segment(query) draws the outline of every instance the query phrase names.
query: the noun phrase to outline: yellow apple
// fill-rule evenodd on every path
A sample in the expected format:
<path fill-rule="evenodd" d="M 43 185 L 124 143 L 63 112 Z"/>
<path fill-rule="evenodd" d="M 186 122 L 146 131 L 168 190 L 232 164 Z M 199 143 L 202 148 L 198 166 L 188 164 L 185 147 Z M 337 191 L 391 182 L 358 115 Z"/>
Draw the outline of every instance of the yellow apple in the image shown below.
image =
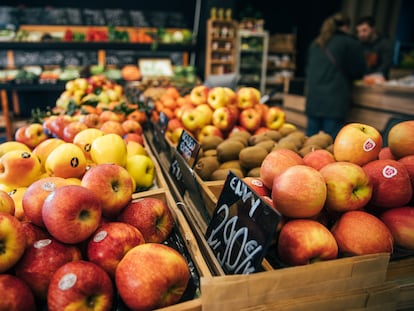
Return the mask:
<path fill-rule="evenodd" d="M 65 143 L 62 139 L 56 138 L 49 138 L 37 145 L 33 150 L 33 154 L 37 155 L 40 161 L 41 167 L 41 171 L 44 172 L 45 170 L 45 165 L 46 159 L 51 152 L 58 146 L 64 143 Z"/>
<path fill-rule="evenodd" d="M 58 146 L 50 153 L 45 162 L 45 169 L 47 173 L 51 176 L 66 178 L 75 177 L 79 178 L 85 173 L 87 161 L 82 149 L 78 146 L 72 143 L 65 143 Z"/>
<path fill-rule="evenodd" d="M 41 165 L 38 157 L 30 152 L 19 150 L 12 150 L 3 155 L 0 159 L 0 183 L 7 185 L 11 187 L 26 187 L 39 178 L 41 174 Z"/>
<path fill-rule="evenodd" d="M 196 105 L 195 109 L 201 116 L 201 122 L 202 126 L 206 125 L 211 124 L 212 120 L 213 110 L 208 104 L 201 104 L 197 106 Z"/>
<path fill-rule="evenodd" d="M 144 146 L 141 144 L 135 141 L 128 141 L 127 144 L 127 156 L 130 156 L 138 154 L 144 155 L 148 155 L 148 153 Z"/>
<path fill-rule="evenodd" d="M 25 144 L 20 142 L 14 141 L 7 141 L 5 142 L 0 144 L 0 157 L 2 156 L 9 151 L 14 150 L 20 150 L 27 151 L 31 151 L 31 149 Z"/>
<path fill-rule="evenodd" d="M 15 211 L 15 205 L 14 201 L 6 191 L 2 190 L 0 190 L 0 212 L 4 212 L 9 214 L 14 215 Z"/>
<path fill-rule="evenodd" d="M 90 128 L 83 130 L 74 136 L 73 143 L 78 146 L 82 149 L 87 159 L 91 159 L 90 151 L 93 140 L 96 138 L 104 135 L 103 131 L 97 128 Z"/>
<path fill-rule="evenodd" d="M 141 155 L 134 155 L 127 158 L 126 163 L 126 168 L 135 181 L 136 185 L 136 189 L 143 188 L 148 188 L 152 186 L 154 182 L 154 178 L 155 168 L 153 161 L 149 156 Z"/>
<path fill-rule="evenodd" d="M 15 188 L 9 192 L 10 197 L 14 200 L 15 210 L 14 215 L 18 220 L 23 221 L 29 220 L 26 216 L 24 212 L 23 206 L 22 202 L 25 191 L 26 193 L 27 187 L 18 187 L 16 188 Z"/>
<path fill-rule="evenodd" d="M 92 143 L 90 152 L 92 161 L 97 164 L 110 163 L 117 164 L 121 166 L 125 166 L 126 161 L 127 157 L 127 147 L 126 143 L 120 135 L 112 133 L 96 138 Z"/>

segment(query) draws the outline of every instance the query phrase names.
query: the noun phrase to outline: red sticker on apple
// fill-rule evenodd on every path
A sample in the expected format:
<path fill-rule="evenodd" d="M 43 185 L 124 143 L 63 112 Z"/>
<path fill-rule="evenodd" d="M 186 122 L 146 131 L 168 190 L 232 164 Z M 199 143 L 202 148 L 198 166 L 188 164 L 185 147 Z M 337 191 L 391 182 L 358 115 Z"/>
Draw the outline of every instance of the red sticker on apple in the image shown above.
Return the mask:
<path fill-rule="evenodd" d="M 376 143 L 370 138 L 369 138 L 364 142 L 363 149 L 364 151 L 368 152 L 372 150 L 376 147 Z"/>
<path fill-rule="evenodd" d="M 107 231 L 103 230 L 101 231 L 100 231 L 94 236 L 93 241 L 98 243 L 99 242 L 100 242 L 105 239 L 107 235 Z"/>
<path fill-rule="evenodd" d="M 382 173 L 385 178 L 391 178 L 397 175 L 398 171 L 395 167 L 388 165 L 387 165 L 383 168 Z"/>
<path fill-rule="evenodd" d="M 35 242 L 34 242 L 33 246 L 34 248 L 39 249 L 47 246 L 51 244 L 52 242 L 52 240 L 50 239 L 41 239 L 43 240 L 39 240 Z"/>
<path fill-rule="evenodd" d="M 56 189 L 56 184 L 54 182 L 48 181 L 42 184 L 42 189 L 46 191 L 52 192 L 53 191 Z"/>
<path fill-rule="evenodd" d="M 65 274 L 60 280 L 58 284 L 59 289 L 64 290 L 62 291 L 67 290 L 74 286 L 77 280 L 77 276 L 73 273 L 67 273 L 69 274 Z"/>

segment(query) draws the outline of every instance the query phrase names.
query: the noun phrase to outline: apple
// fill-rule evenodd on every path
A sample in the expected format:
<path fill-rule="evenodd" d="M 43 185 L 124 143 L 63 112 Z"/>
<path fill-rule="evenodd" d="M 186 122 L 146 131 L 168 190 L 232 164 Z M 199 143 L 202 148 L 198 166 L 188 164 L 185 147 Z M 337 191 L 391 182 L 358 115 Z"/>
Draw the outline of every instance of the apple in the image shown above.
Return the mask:
<path fill-rule="evenodd" d="M 111 121 L 120 122 L 120 116 L 115 112 L 111 110 L 103 110 L 99 115 L 100 121 L 101 119 L 102 124 L 107 121 Z"/>
<path fill-rule="evenodd" d="M 38 299 L 45 301 L 47 296 L 47 292 L 50 280 L 54 272 L 65 263 L 72 261 L 81 259 L 81 251 L 75 246 L 61 243 L 52 238 L 48 238 L 36 241 L 26 249 L 24 254 L 15 267 L 16 276 L 26 282 Z"/>
<path fill-rule="evenodd" d="M 111 310 L 114 298 L 114 290 L 112 282 L 108 274 L 99 266 L 91 262 L 81 260 L 66 263 L 62 266 L 53 274 L 51 278 L 47 295 L 47 305 L 49 311 L 55 311 L 68 310 L 74 307 L 76 310 L 107 311 Z"/>
<path fill-rule="evenodd" d="M 381 160 L 374 160 L 364 165 L 363 168 L 366 173 L 369 177 L 373 186 L 373 194 L 370 203 L 375 206 L 383 208 L 390 208 L 404 206 L 411 200 L 413 194 L 413 190 L 407 168 L 401 163 L 395 160 Z"/>
<path fill-rule="evenodd" d="M 142 145 L 144 145 L 144 141 L 143 134 L 131 133 L 127 133 L 123 135 L 123 139 L 127 144 L 130 141 L 134 141 Z"/>
<path fill-rule="evenodd" d="M 100 130 L 106 134 L 113 133 L 118 135 L 122 137 L 125 133 L 120 121 L 106 120 L 108 121 L 104 121 L 100 128 Z"/>
<path fill-rule="evenodd" d="M 260 177 L 248 177 L 248 176 L 241 179 L 255 192 L 257 192 L 255 193 L 261 197 L 269 197 L 270 199 L 271 193 L 271 189 L 267 188 Z M 273 206 L 273 201 L 272 204 Z"/>
<path fill-rule="evenodd" d="M 319 171 L 325 180 L 327 188 L 327 197 L 325 206 L 328 210 L 341 213 L 346 211 L 362 209 L 370 202 L 373 192 L 373 187 L 369 177 L 361 166 L 358 165 L 351 162 L 337 161 L 326 165 L 322 168 Z"/>
<path fill-rule="evenodd" d="M 24 229 L 26 237 L 26 247 L 30 247 L 35 242 L 38 240 L 47 239 L 47 238 L 51 238 L 51 235 L 43 228 L 36 225 L 30 221 L 28 220 L 24 220 L 26 221 L 21 221 L 21 223 Z"/>
<path fill-rule="evenodd" d="M 218 86 L 214 86 L 216 87 L 211 88 L 208 93 L 207 100 L 208 105 L 214 110 L 215 110 L 220 107 L 224 107 L 228 105 L 230 100 L 229 101 L 229 96 L 227 91 L 226 91 L 224 87 Z"/>
<path fill-rule="evenodd" d="M 22 199 L 22 206 L 24 213 L 28 220 L 29 220 L 39 227 L 44 227 L 42 215 L 42 210 L 44 202 L 47 196 L 52 192 L 58 188 L 65 185 L 69 185 L 69 181 L 64 178 L 60 177 L 46 177 L 38 180 L 29 185 L 26 190 L 23 194 Z"/>
<path fill-rule="evenodd" d="M 38 157 L 31 152 L 19 150 L 12 150 L 3 155 L 0 159 L 0 183 L 7 185 L 7 186 L 15 188 L 20 187 L 26 187 L 35 181 L 40 176 L 41 172 L 41 165 Z"/>
<path fill-rule="evenodd" d="M 237 105 L 239 109 L 243 110 L 247 108 L 251 108 L 260 103 L 261 97 L 260 91 L 257 89 L 253 87 L 242 87 L 237 90 L 236 94 L 237 98 Z"/>
<path fill-rule="evenodd" d="M 179 117 L 175 117 L 168 120 L 167 128 L 166 131 L 172 131 L 177 128 L 182 127 L 183 127 L 182 121 L 181 120 L 181 116 Z"/>
<path fill-rule="evenodd" d="M 400 246 L 409 250 L 414 250 L 414 207 L 410 206 L 401 206 L 403 207 L 398 207 L 387 210 L 380 215 L 380 219 L 383 221 L 390 231 L 394 239 L 394 243 Z"/>
<path fill-rule="evenodd" d="M 396 160 L 396 158 L 392 153 L 390 148 L 388 147 L 382 147 L 378 155 L 378 159 L 389 159 Z"/>
<path fill-rule="evenodd" d="M 24 281 L 17 277 L 11 274 L 0 274 L 0 290 L 1 294 L 0 305 L 0 310 L 19 311 L 36 310 L 36 304 L 34 296 L 32 292 L 28 286 Z"/>
<path fill-rule="evenodd" d="M 318 149 L 307 153 L 304 157 L 303 155 L 303 160 L 304 164 L 312 167 L 318 170 L 319 170 L 328 164 L 333 163 L 336 161 L 332 153 L 328 151 L 325 149 Z"/>
<path fill-rule="evenodd" d="M 74 177 L 78 178 L 82 176 L 86 172 L 87 161 L 83 151 L 79 146 L 73 143 L 68 143 L 64 142 L 66 143 L 61 144 L 51 151 L 46 159 L 45 164 L 45 170 L 48 175 L 51 176 L 66 178 Z"/>
<path fill-rule="evenodd" d="M 147 243 L 136 246 L 127 253 L 119 263 L 115 275 L 115 283 L 123 302 L 132 310 L 150 310 L 164 307 L 178 303 L 184 293 L 190 278 L 190 274 L 187 262 L 181 254 L 171 247 L 163 244 L 153 243 Z"/>
<path fill-rule="evenodd" d="M 102 121 L 97 113 L 89 113 L 85 115 L 82 115 L 79 119 L 79 121 L 83 123 L 89 128 L 100 128 L 103 122 Z"/>
<path fill-rule="evenodd" d="M 26 245 L 26 237 L 25 232 L 21 223 L 15 216 L 9 214 L 4 212 L 0 212 L 0 243 L 1 247 L 0 258 L 0 273 L 4 273 L 14 266 L 20 259 L 25 251 Z"/>
<path fill-rule="evenodd" d="M 414 155 L 414 138 L 412 134 L 414 131 L 414 120 L 406 120 L 408 121 L 403 121 L 396 124 L 392 126 L 388 133 L 387 137 L 388 141 L 388 145 L 390 149 L 392 154 L 398 159 L 405 156 L 410 155 Z"/>
<path fill-rule="evenodd" d="M 338 246 L 334 237 L 327 227 L 326 227 L 317 221 L 310 219 L 294 219 L 286 222 L 281 228 L 277 242 L 277 247 L 278 257 L 285 263 L 292 266 L 305 265 L 320 261 L 336 259 L 338 255 Z"/>
<path fill-rule="evenodd" d="M 283 125 L 286 119 L 286 114 L 281 108 L 276 106 L 271 106 L 273 107 L 269 107 L 269 108 L 265 114 L 263 114 L 263 122 L 266 127 L 273 130 L 277 130 L 281 128 Z"/>
<path fill-rule="evenodd" d="M 102 215 L 108 218 L 112 218 L 118 215 L 123 208 L 127 205 L 132 198 L 132 195 L 135 189 L 133 187 L 133 182 L 130 174 L 125 167 L 115 164 L 106 163 L 104 164 L 99 164 L 92 167 L 85 173 L 81 180 L 81 186 L 82 186 L 94 192 L 100 201 L 102 210 Z"/>
<path fill-rule="evenodd" d="M 180 138 L 182 133 L 185 129 L 184 127 L 180 127 L 182 128 L 177 128 L 175 129 L 171 132 L 167 131 L 165 134 L 166 138 L 173 144 L 177 144 Z"/>
<path fill-rule="evenodd" d="M 207 103 L 207 99 L 208 95 L 210 89 L 207 86 L 203 85 L 199 85 L 194 87 L 193 87 L 190 92 L 190 100 L 192 104 L 197 105 L 203 104 Z"/>
<path fill-rule="evenodd" d="M 411 183 L 411 185 L 413 189 L 413 196 L 414 194 L 414 155 L 408 155 L 399 159 L 398 162 L 402 163 L 406 168 L 410 177 Z"/>
<path fill-rule="evenodd" d="M 143 197 L 143 198 L 132 200 L 119 215 L 118 220 L 132 225 L 138 229 L 143 235 L 145 242 L 150 243 L 150 242 L 159 243 L 165 241 L 171 232 L 174 226 L 174 218 L 166 202 L 160 199 L 152 197 Z"/>
<path fill-rule="evenodd" d="M 55 118 L 52 119 L 50 125 L 50 130 L 53 137 L 59 138 L 63 139 L 63 133 L 64 129 L 68 124 L 72 122 L 72 117 L 68 115 L 64 114 L 65 115 L 60 115 Z"/>
<path fill-rule="evenodd" d="M 331 231 L 337 241 L 339 253 L 345 256 L 365 255 L 379 253 L 392 253 L 394 240 L 392 234 L 385 224 L 385 223 L 375 216 L 365 211 L 349 211 L 342 214 L 332 227 Z"/>
<path fill-rule="evenodd" d="M 81 242 L 90 237 L 100 224 L 102 210 L 100 200 L 93 191 L 84 187 L 77 185 L 66 185 L 58 188 L 49 195 L 45 200 L 42 210 L 43 221 L 46 228 L 53 237 L 64 243 L 73 244 Z"/>
<path fill-rule="evenodd" d="M 134 179 L 137 189 L 145 189 L 149 188 L 154 184 L 155 172 L 155 166 L 152 158 L 147 155 L 138 154 L 127 157 L 125 168 L 129 172 L 130 176 Z"/>
<path fill-rule="evenodd" d="M 31 149 L 35 147 L 41 142 L 47 139 L 48 137 L 44 130 L 43 125 L 39 123 L 30 123 L 32 124 L 26 125 L 18 129 L 15 134 L 15 140 L 26 145 Z"/>
<path fill-rule="evenodd" d="M 10 214 L 10 215 L 14 215 L 15 211 L 15 205 L 14 201 L 11 197 L 6 191 L 2 190 L 0 190 L 0 212 L 4 212 Z"/>
<path fill-rule="evenodd" d="M 181 116 L 181 121 L 186 130 L 190 131 L 190 132 L 194 133 L 203 126 L 203 118 L 202 114 L 194 108 L 192 109 L 188 109 L 184 110 Z"/>
<path fill-rule="evenodd" d="M 93 140 L 96 138 L 104 135 L 104 132 L 97 128 L 88 128 L 76 134 L 73 140 L 73 143 L 81 148 L 85 155 L 86 159 L 91 159 L 90 151 Z"/>
<path fill-rule="evenodd" d="M 140 123 L 136 121 L 131 119 L 127 119 L 122 122 L 121 125 L 124 131 L 124 133 L 133 133 L 141 135 L 143 133 L 143 129 L 141 124 Z"/>
<path fill-rule="evenodd" d="M 2 156 L 9 151 L 14 150 L 19 150 L 26 151 L 30 152 L 31 150 L 28 146 L 23 143 L 15 141 L 7 141 L 0 144 L 0 157 Z"/>
<path fill-rule="evenodd" d="M 242 127 L 246 128 L 249 132 L 254 133 L 261 125 L 262 115 L 256 111 L 253 107 L 249 108 L 246 108 L 241 111 L 239 117 L 239 123 Z"/>
<path fill-rule="evenodd" d="M 27 187 L 16 187 L 18 188 L 11 189 L 8 193 L 13 200 L 14 202 L 15 210 L 14 215 L 17 219 L 21 221 L 28 220 L 28 219 L 25 214 L 22 205 L 22 199 L 26 190 L 27 190 Z"/>
<path fill-rule="evenodd" d="M 148 157 L 148 153 L 144 146 L 142 144 L 135 141 L 127 141 L 127 146 L 126 144 L 127 150 L 127 156 L 135 155 L 136 154 L 147 155 Z"/>
<path fill-rule="evenodd" d="M 320 213 L 324 206 L 327 196 L 327 187 L 324 179 L 321 173 L 317 170 L 311 167 L 304 165 L 293 165 L 282 172 L 276 177 L 274 179 L 272 187 L 271 196 L 275 206 L 282 215 L 293 218 L 305 218 L 312 217 Z"/>
<path fill-rule="evenodd" d="M 265 158 L 262 162 L 260 169 L 260 177 L 267 188 L 272 189 L 274 178 L 276 177 L 286 169 L 294 165 L 303 164 L 303 160 L 301 156 L 295 152 L 291 150 L 287 149 L 277 149 L 270 152 Z"/>
<path fill-rule="evenodd" d="M 213 110 L 210 105 L 206 104 L 201 104 L 197 106 L 196 105 L 195 109 L 201 116 L 201 122 L 202 126 L 211 124 L 212 120 Z"/>
<path fill-rule="evenodd" d="M 65 142 L 69 142 L 72 143 L 74 138 L 76 135 L 78 133 L 83 130 L 88 128 L 86 124 L 79 121 L 72 121 L 64 127 L 63 132 L 63 137 L 62 137 Z"/>
<path fill-rule="evenodd" d="M 45 173 L 45 163 L 48 156 L 56 147 L 66 142 L 62 139 L 58 138 L 48 138 L 42 142 L 37 145 L 33 150 L 33 154 L 37 156 L 39 158 L 41 166 L 41 171 Z"/>
<path fill-rule="evenodd" d="M 126 143 L 121 136 L 111 133 L 95 138 L 92 143 L 90 152 L 92 161 L 97 164 L 110 163 L 117 164 L 124 167 L 126 163 L 127 153 Z"/>
<path fill-rule="evenodd" d="M 348 161 L 362 166 L 367 163 L 378 158 L 378 155 L 382 147 L 382 137 L 380 132 L 375 128 L 369 125 L 360 123 L 349 123 L 341 128 L 334 140 L 333 152 L 334 156 L 337 161 Z"/>
<path fill-rule="evenodd" d="M 87 246 L 87 254 L 88 260 L 100 266 L 113 278 L 115 277 L 115 271 L 117 266 L 120 261 L 129 250 L 138 245 L 145 243 L 142 233 L 135 227 L 129 224 L 121 222 L 112 221 L 112 222 L 102 224 L 96 231 L 93 236 L 89 240 Z"/>
<path fill-rule="evenodd" d="M 214 110 L 212 118 L 212 124 L 222 131 L 223 132 L 228 132 L 234 127 L 237 122 L 238 118 L 238 114 L 237 116 L 234 111 L 232 111 L 230 107 L 224 106 L 226 107 L 218 107 L 218 108 Z"/>
<path fill-rule="evenodd" d="M 223 138 L 223 134 L 221 130 L 215 126 L 211 124 L 209 124 L 204 126 L 203 126 L 197 134 L 197 140 L 201 143 L 202 141 L 205 137 L 216 136 Z"/>

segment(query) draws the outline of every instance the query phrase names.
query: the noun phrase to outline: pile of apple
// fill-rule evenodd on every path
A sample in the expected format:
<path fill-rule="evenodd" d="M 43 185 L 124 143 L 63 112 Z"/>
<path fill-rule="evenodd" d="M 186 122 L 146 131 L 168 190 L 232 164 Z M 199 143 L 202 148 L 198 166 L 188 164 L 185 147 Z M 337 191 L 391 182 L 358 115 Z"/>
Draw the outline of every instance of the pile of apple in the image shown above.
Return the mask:
<path fill-rule="evenodd" d="M 161 112 L 165 114 L 169 120 L 166 132 L 166 137 L 173 143 L 177 143 L 182 131 L 185 130 L 201 142 L 205 136 L 209 136 L 214 135 L 226 138 L 232 130 L 239 129 L 247 130 L 250 133 L 255 133 L 263 128 L 276 130 L 284 124 L 285 120 L 285 113 L 281 108 L 276 106 L 270 107 L 261 103 L 261 94 L 258 89 L 251 87 L 242 87 L 235 91 L 230 88 L 217 86 L 210 88 L 204 85 L 199 85 L 191 89 L 190 93 L 182 97 L 177 89 L 172 87 L 168 88 L 164 94 L 155 101 L 152 117 L 153 121 L 157 121 Z"/>
<path fill-rule="evenodd" d="M 351 123 L 344 126 L 334 140 L 333 154 L 325 150 L 315 150 L 302 157 L 290 149 L 278 149 L 271 152 L 265 157 L 260 168 L 260 177 L 244 179 L 282 215 L 282 220 L 278 227 L 275 239 L 277 256 L 287 265 L 304 265 L 314 261 L 334 259 L 339 257 L 372 254 L 384 252 L 395 255 L 400 250 L 414 252 L 414 120 L 396 123 L 388 133 L 388 145 L 384 147 L 381 134 L 377 129 L 366 124 Z"/>
<path fill-rule="evenodd" d="M 148 310 L 177 303 L 181 298 L 190 279 L 189 267 L 186 258 L 173 248 L 164 243 L 171 233 L 175 224 L 174 217 L 166 201 L 146 193 L 133 200 L 133 193 L 143 185 L 147 187 L 153 184 L 154 174 L 154 163 L 144 147 L 135 142 L 126 142 L 120 135 L 112 133 L 106 134 L 94 127 L 80 131 L 71 143 L 57 138 L 46 138 L 32 149 L 22 142 L 13 141 L 1 143 L 0 151 L 0 310 L 40 310 L 47 305 L 48 310 L 64 310 L 70 308 L 77 310 L 110 310 L 121 302 L 132 310 Z M 28 127 L 29 132 L 35 129 L 38 125 L 33 124 Z"/>

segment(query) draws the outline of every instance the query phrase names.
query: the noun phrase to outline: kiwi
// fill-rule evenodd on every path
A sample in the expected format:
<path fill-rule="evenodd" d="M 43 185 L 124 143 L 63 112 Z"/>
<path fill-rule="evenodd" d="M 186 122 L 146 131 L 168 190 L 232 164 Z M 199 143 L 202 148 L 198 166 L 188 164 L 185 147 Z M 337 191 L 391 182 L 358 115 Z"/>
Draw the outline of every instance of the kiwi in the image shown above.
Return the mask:
<path fill-rule="evenodd" d="M 251 146 L 255 145 L 260 142 L 268 140 L 271 140 L 271 138 L 264 133 L 259 133 L 261 134 L 256 134 L 251 136 L 248 141 L 248 145 Z"/>
<path fill-rule="evenodd" d="M 260 171 L 261 167 L 259 166 L 254 168 L 253 168 L 248 171 L 246 175 L 246 176 L 251 177 L 260 177 Z"/>
<path fill-rule="evenodd" d="M 274 141 L 276 142 L 283 137 L 280 131 L 276 130 L 270 130 L 266 132 L 265 131 L 265 135 L 269 137 Z"/>
<path fill-rule="evenodd" d="M 322 131 L 320 131 L 320 132 L 309 137 L 307 139 L 305 143 L 305 145 L 317 145 L 324 149 L 325 148 L 333 143 L 333 139 L 331 135 L 326 133 Z"/>
<path fill-rule="evenodd" d="M 300 137 L 287 135 L 279 140 L 278 144 L 292 143 L 296 148 L 296 149 L 300 149 L 303 146 L 304 142 Z"/>
<path fill-rule="evenodd" d="M 241 178 L 245 177 L 244 176 L 243 172 L 237 169 L 231 168 L 233 169 L 229 169 L 223 168 L 221 169 L 219 168 L 212 173 L 210 177 L 210 180 L 214 181 L 217 180 L 224 180 L 227 178 L 229 171 L 232 171 L 237 177 Z"/>
<path fill-rule="evenodd" d="M 210 150 L 203 151 L 203 157 L 216 156 L 217 156 L 217 152 L 216 149 L 208 149 Z"/>
<path fill-rule="evenodd" d="M 241 131 L 233 131 L 229 134 L 228 138 L 239 137 L 244 137 L 247 141 L 252 134 L 250 132 L 243 130 L 239 130 Z"/>
<path fill-rule="evenodd" d="M 239 155 L 239 159 L 241 166 L 247 169 L 250 169 L 255 167 L 260 166 L 264 159 L 268 154 L 269 152 L 265 148 L 258 146 L 252 146 L 244 148 L 240 151 Z"/>
<path fill-rule="evenodd" d="M 289 140 L 286 140 L 282 141 L 282 140 L 278 142 L 272 150 L 281 149 L 289 149 L 293 151 L 297 152 L 298 150 L 297 144 L 293 141 Z"/>
<path fill-rule="evenodd" d="M 243 170 L 243 169 L 239 160 L 231 160 L 229 161 L 225 161 L 227 162 L 220 163 L 219 168 L 222 169 L 220 168 L 230 169 L 234 168 L 236 169 Z"/>
<path fill-rule="evenodd" d="M 211 156 L 207 157 L 204 157 L 199 159 L 196 163 L 194 167 L 194 171 L 199 175 L 201 179 L 206 181 L 209 180 L 212 173 L 213 172 L 219 168 L 220 163 L 217 158 L 218 157 Z"/>
<path fill-rule="evenodd" d="M 266 149 L 269 153 L 271 151 L 276 144 L 276 142 L 272 140 L 266 140 L 261 142 L 260 142 L 255 145 L 256 146 L 262 147 Z"/>
<path fill-rule="evenodd" d="M 283 136 L 285 136 L 297 130 L 296 126 L 295 126 L 291 124 L 286 124 L 286 123 L 282 125 L 278 130 L 282 135 Z"/>
<path fill-rule="evenodd" d="M 300 149 L 298 153 L 303 157 L 308 153 L 313 151 L 315 150 L 322 149 L 319 145 L 313 144 L 314 145 L 307 144 L 309 145 L 304 146 Z"/>
<path fill-rule="evenodd" d="M 334 144 L 330 144 L 332 145 L 327 146 L 325 149 L 333 154 L 334 154 Z"/>
<path fill-rule="evenodd" d="M 243 143 L 237 140 L 229 139 L 227 139 L 218 145 L 216 149 L 217 153 L 217 157 L 220 162 L 224 162 L 232 160 L 238 160 L 240 151 L 245 147 Z"/>
<path fill-rule="evenodd" d="M 223 138 L 216 135 L 211 135 L 213 136 L 207 136 L 203 137 L 201 141 L 200 140 L 201 148 L 205 151 L 213 149 L 216 149 L 219 144 L 224 140 Z"/>

